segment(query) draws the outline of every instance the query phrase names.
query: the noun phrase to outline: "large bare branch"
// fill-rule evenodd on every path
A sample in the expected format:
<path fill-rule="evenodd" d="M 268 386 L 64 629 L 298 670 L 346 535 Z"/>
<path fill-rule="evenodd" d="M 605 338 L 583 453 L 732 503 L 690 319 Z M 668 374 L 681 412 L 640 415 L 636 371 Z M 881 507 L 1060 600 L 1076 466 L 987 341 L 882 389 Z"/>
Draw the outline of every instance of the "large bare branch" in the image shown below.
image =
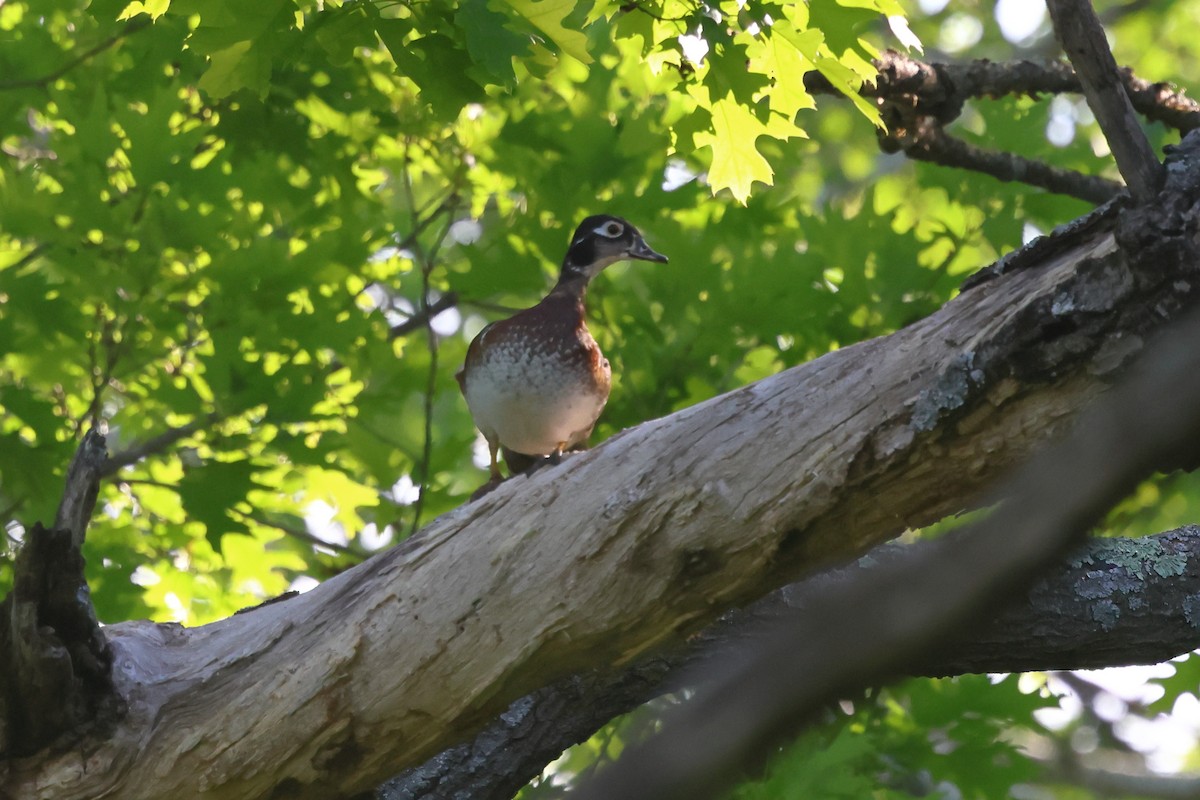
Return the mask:
<path fill-rule="evenodd" d="M 1039 97 L 1046 94 L 1084 93 L 1080 78 L 1069 64 L 1059 61 L 1040 63 L 1026 60 L 999 62 L 984 59 L 955 63 L 927 63 L 893 50 L 886 50 L 875 63 L 880 72 L 875 82 L 862 87 L 859 94 L 886 102 L 905 102 L 946 124 L 958 118 L 968 99 L 989 99 L 1009 95 Z M 1120 68 L 1120 79 L 1135 110 L 1144 116 L 1185 133 L 1200 126 L 1200 105 L 1168 83 L 1154 83 L 1138 77 L 1128 68 Z M 817 71 L 804 76 L 805 87 L 809 92 L 836 95 L 838 90 Z"/>
<path fill-rule="evenodd" d="M 720 613 L 828 563 L 844 561 L 903 530 L 972 504 L 980 491 L 1039 442 L 1061 430 L 1163 324 L 1193 303 L 1197 276 L 1195 200 L 1200 178 L 1189 146 L 1175 154 L 1174 186 L 1150 206 L 1119 210 L 1034 248 L 929 317 L 892 335 L 855 345 L 614 437 L 558 467 L 504 484 L 485 498 L 442 517 L 405 543 L 345 572 L 306 594 L 198 629 L 134 622 L 107 627 L 118 691 L 130 708 L 111 735 L 53 755 L 4 764 L 0 792 L 59 800 L 110 795 L 131 799 L 170 796 L 331 798 L 360 792 L 466 738 L 518 697 L 588 666 L 624 664 L 714 620 Z"/>
<path fill-rule="evenodd" d="M 1157 663 L 1200 647 L 1200 632 L 1194 624 L 1189 597 L 1200 593 L 1200 527 L 1191 526 L 1139 539 L 1096 539 L 1070 554 L 1026 593 L 1012 596 L 994 617 L 932 647 L 904 671 L 912 675 L 943 676 L 970 673 L 1084 669 Z M 443 751 L 428 762 L 381 786 L 376 795 L 379 800 L 432 800 L 457 796 L 474 800 L 507 800 L 567 747 L 589 737 L 605 723 L 666 692 L 692 687 L 688 679 L 727 651 L 741 647 L 760 626 L 810 608 L 823 597 L 854 580 L 873 580 L 877 570 L 903 557 L 916 546 L 882 545 L 851 566 L 830 570 L 782 588 L 746 608 L 734 610 L 675 649 L 653 655 L 617 671 L 595 670 L 570 677 L 519 699 L 470 741 Z"/>
<path fill-rule="evenodd" d="M 1156 467 L 1195 456 L 1200 446 L 1200 317 L 1194 314 L 1147 357 L 1119 389 L 1093 407 L 1071 437 L 1043 453 L 997 493 L 1005 501 L 986 518 L 866 576 L 813 599 L 813 605 L 761 629 L 753 645 L 722 660 L 696 698 L 668 718 L 663 733 L 625 753 L 620 761 L 578 792 L 580 800 L 686 800 L 716 796 L 744 770 L 766 760 L 771 747 L 841 693 L 895 676 L 951 631 L 959 631 L 1016 586 L 1026 584 Z"/>

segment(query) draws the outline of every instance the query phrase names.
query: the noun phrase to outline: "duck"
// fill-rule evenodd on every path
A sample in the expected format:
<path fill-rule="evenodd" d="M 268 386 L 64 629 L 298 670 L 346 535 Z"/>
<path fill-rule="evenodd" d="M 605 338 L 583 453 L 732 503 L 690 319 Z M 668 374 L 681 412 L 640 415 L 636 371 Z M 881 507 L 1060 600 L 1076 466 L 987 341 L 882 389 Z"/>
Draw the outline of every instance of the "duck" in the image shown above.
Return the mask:
<path fill-rule="evenodd" d="M 502 452 L 511 474 L 561 462 L 563 452 L 584 449 L 611 391 L 611 366 L 587 327 L 585 301 L 589 283 L 607 267 L 625 259 L 667 264 L 668 257 L 652 249 L 636 226 L 618 216 L 603 214 L 586 217 L 577 227 L 563 259 L 556 284 L 538 304 L 485 326 L 469 344 L 465 362 L 456 376 L 472 418 L 489 447 L 489 480 L 479 492 L 492 489 L 504 479 L 498 463 Z"/>

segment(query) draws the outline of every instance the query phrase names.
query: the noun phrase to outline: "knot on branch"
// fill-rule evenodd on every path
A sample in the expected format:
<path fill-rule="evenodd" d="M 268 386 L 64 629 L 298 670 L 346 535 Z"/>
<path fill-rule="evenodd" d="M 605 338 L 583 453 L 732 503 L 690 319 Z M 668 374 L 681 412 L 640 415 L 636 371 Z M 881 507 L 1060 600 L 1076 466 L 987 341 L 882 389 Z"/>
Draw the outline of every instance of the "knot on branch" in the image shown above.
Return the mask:
<path fill-rule="evenodd" d="M 881 149 L 888 153 L 907 149 L 905 142 L 920 141 L 923 132 L 949 124 L 961 114 L 967 95 L 958 89 L 952 76 L 940 65 L 923 63 L 889 49 L 875 62 L 880 74 L 879 89 L 887 88 L 877 94 L 880 110 L 886 129 L 879 132 Z"/>
<path fill-rule="evenodd" d="M 1200 130 L 1187 133 L 1178 145 L 1168 146 L 1165 164 L 1167 178 L 1162 192 L 1151 206 L 1133 209 L 1123 216 L 1116 230 L 1117 241 L 1133 261 L 1138 264 L 1146 275 L 1153 276 L 1160 272 L 1161 260 L 1167 252 L 1181 254 L 1187 258 L 1181 263 L 1200 264 L 1200 250 L 1195 241 L 1196 231 L 1200 225 Z"/>

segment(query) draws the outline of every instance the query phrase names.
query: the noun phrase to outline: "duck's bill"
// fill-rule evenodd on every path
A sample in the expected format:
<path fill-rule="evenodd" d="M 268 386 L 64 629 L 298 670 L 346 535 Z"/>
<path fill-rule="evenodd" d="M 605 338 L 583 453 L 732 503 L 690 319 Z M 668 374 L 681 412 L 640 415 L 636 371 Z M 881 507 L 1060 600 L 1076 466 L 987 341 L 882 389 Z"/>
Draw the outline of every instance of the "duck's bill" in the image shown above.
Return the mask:
<path fill-rule="evenodd" d="M 643 241 L 640 240 L 635 243 L 633 248 L 629 254 L 631 258 L 659 263 L 668 263 L 668 257 L 653 250 Z"/>

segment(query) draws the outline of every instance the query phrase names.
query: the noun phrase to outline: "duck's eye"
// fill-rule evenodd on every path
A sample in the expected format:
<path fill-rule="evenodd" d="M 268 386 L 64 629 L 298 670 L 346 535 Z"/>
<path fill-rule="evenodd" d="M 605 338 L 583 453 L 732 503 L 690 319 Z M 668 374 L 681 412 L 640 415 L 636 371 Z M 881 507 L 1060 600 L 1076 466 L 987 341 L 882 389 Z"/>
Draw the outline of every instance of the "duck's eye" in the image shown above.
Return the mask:
<path fill-rule="evenodd" d="M 597 230 L 603 235 L 610 238 L 617 238 L 621 236 L 624 230 L 623 226 L 619 223 L 614 221 L 610 221 Z"/>

